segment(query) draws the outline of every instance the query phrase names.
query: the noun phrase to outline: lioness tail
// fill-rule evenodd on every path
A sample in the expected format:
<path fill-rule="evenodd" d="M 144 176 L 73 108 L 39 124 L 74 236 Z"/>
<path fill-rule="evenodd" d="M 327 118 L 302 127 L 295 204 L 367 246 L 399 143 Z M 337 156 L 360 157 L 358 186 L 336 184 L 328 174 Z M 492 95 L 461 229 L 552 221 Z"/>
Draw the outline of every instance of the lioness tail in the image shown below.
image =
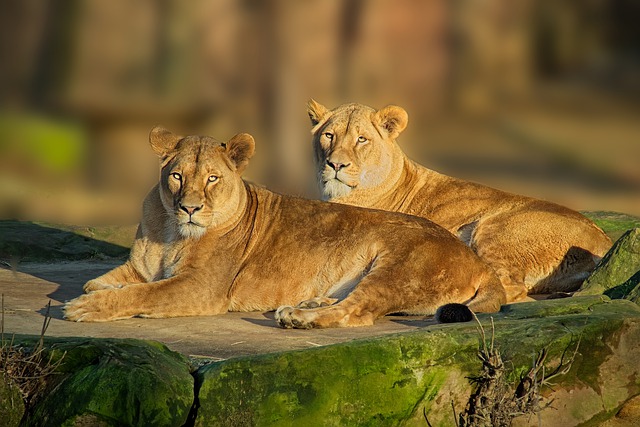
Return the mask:
<path fill-rule="evenodd" d="M 440 323 L 448 323 L 467 322 L 473 320 L 473 312 L 466 305 L 458 303 L 450 303 L 442 306 L 437 309 L 435 316 L 436 321 Z"/>
<path fill-rule="evenodd" d="M 439 307 L 435 315 L 435 319 L 441 323 L 446 323 L 467 322 L 473 320 L 473 312 L 494 312 L 499 311 L 501 305 L 506 303 L 506 293 L 499 279 L 492 272 L 481 276 L 481 283 L 478 287 L 475 295 L 468 303 L 468 305 L 457 303 L 449 303 Z"/>

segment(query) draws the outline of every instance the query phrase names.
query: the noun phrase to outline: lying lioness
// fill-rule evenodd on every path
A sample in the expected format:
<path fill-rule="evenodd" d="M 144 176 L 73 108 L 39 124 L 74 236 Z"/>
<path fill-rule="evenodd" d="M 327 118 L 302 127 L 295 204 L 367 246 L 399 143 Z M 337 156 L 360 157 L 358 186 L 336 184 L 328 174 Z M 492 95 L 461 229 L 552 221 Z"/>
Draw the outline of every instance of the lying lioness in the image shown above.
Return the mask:
<path fill-rule="evenodd" d="M 307 109 L 311 120 L 319 183 L 324 199 L 346 204 L 405 213 L 429 219 L 449 230 L 475 251 L 498 275 L 507 293 L 508 301 L 515 302 L 529 295 L 575 291 L 611 246 L 611 241 L 595 224 L 577 212 L 556 204 L 505 192 L 474 183 L 446 176 L 421 166 L 407 158 L 395 141 L 408 124 L 408 116 L 404 109 L 396 106 L 388 106 L 378 111 L 360 104 L 345 104 L 331 111 L 311 99 Z"/>
<path fill-rule="evenodd" d="M 144 201 L 142 219 L 128 262 L 84 285 L 85 294 L 67 303 L 65 307 L 65 318 L 75 321 L 107 321 L 138 316 L 154 318 L 221 314 L 230 311 L 277 310 L 275 318 L 284 327 L 304 328 L 372 325 L 375 319 L 389 313 L 433 314 L 442 305 L 440 321 L 456 321 L 459 315 L 470 315 L 468 308 L 480 312 L 495 312 L 505 300 L 504 291 L 494 273 L 471 250 L 442 228 L 426 220 L 405 215 L 283 196 L 244 182 L 240 176 L 254 151 L 254 140 L 249 134 L 239 134 L 226 143 L 199 136 L 179 137 L 162 128 L 154 128 L 150 135 L 151 146 L 161 159 L 161 179 Z"/>

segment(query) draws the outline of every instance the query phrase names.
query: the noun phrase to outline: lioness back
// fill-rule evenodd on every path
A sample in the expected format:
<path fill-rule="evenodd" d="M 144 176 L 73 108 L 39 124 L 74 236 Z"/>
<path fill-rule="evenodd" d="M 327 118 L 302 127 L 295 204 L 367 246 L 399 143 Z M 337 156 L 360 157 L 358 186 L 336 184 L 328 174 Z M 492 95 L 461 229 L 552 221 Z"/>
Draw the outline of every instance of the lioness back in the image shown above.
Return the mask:
<path fill-rule="evenodd" d="M 444 227 L 472 248 L 497 274 L 507 292 L 509 301 L 521 301 L 527 294 L 540 293 L 568 292 L 576 290 L 611 246 L 611 241 L 595 224 L 577 212 L 553 203 L 508 193 L 482 185 L 447 176 L 426 168 L 408 159 L 395 141 L 408 124 L 408 115 L 401 107 L 391 106 L 378 110 L 359 104 L 345 104 L 331 111 L 314 101 L 309 101 L 308 112 L 313 126 L 312 130 L 319 185 L 324 199 L 346 204 L 406 213 L 427 218 Z"/>
<path fill-rule="evenodd" d="M 84 288 L 87 293 L 65 304 L 66 319 L 78 321 L 107 321 L 134 317 L 167 317 L 222 314 L 228 311 L 278 310 L 275 317 L 281 326 L 303 328 L 371 325 L 378 317 L 394 312 L 433 315 L 440 306 L 448 307 L 440 317 L 442 321 L 475 311 L 496 311 L 505 300 L 505 294 L 495 273 L 468 248 L 444 229 L 425 219 L 400 214 L 283 196 L 244 182 L 240 176 L 254 152 L 254 140 L 249 134 L 240 134 L 224 143 L 208 137 L 191 136 L 181 137 L 156 127 L 150 134 L 150 144 L 160 159 L 160 180 L 144 201 L 142 221 L 128 261 L 123 265 L 87 283 Z"/>

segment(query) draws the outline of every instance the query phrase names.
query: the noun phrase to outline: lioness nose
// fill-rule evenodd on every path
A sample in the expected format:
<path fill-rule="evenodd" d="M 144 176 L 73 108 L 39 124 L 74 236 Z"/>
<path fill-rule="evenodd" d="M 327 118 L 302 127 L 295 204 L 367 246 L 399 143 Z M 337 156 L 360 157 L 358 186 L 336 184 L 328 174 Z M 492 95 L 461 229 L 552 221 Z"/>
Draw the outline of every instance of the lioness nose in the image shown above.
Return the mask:
<path fill-rule="evenodd" d="M 342 164 L 344 163 L 334 162 L 327 160 L 327 164 L 337 172 L 337 171 L 350 165 L 350 163 Z"/>
<path fill-rule="evenodd" d="M 196 206 L 187 206 L 180 204 L 179 205 L 180 209 L 184 211 L 191 216 L 192 215 L 197 211 L 201 210 L 203 206 L 204 205 Z"/>

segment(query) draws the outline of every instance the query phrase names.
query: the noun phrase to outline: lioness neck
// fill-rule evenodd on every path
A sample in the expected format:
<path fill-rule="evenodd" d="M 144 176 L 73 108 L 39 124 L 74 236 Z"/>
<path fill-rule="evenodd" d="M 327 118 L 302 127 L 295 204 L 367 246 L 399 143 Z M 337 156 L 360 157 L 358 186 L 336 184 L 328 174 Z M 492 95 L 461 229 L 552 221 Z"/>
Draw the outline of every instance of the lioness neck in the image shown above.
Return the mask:
<path fill-rule="evenodd" d="M 363 201 L 359 206 L 395 211 L 427 218 L 451 231 L 455 231 L 461 226 L 475 220 L 489 210 L 496 209 L 496 204 L 506 207 L 512 207 L 532 200 L 526 197 L 515 195 L 479 184 L 465 181 L 448 176 L 427 168 L 414 162 L 405 156 L 401 174 L 399 178 L 395 180 L 392 188 L 388 190 L 373 204 L 367 204 Z"/>
<path fill-rule="evenodd" d="M 211 229 L 208 232 L 219 236 L 226 235 L 243 223 L 246 219 L 251 203 L 251 196 L 250 191 L 247 185 L 244 181 L 241 181 L 235 197 L 231 200 L 227 201 L 229 204 L 228 216 L 222 220 Z"/>

